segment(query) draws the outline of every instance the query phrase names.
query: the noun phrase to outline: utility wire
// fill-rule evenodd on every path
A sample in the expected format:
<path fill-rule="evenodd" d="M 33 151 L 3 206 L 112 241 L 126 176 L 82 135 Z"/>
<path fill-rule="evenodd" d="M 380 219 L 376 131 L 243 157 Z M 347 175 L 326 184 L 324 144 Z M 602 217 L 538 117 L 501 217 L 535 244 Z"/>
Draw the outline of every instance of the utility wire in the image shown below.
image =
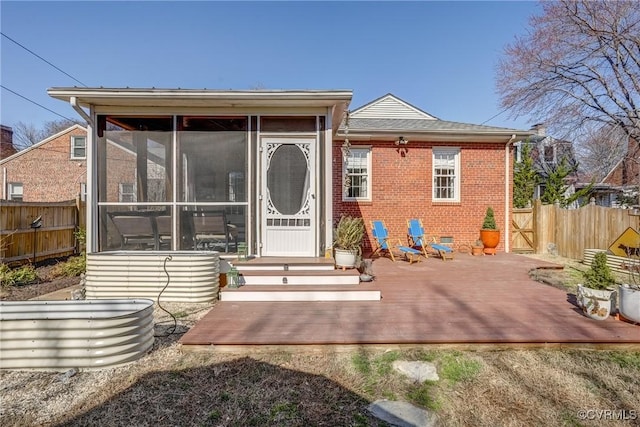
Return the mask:
<path fill-rule="evenodd" d="M 23 49 L 30 53 L 62 73 L 79 83 L 86 88 L 88 86 L 71 75 L 50 62 L 34 52 L 2 32 L 0 34 Z"/>
<path fill-rule="evenodd" d="M 22 98 L 56 115 L 68 120 L 73 121 L 75 120 L 65 116 L 64 116 L 40 104 L 16 92 L 0 84 L 0 88 L 4 89 L 12 93 L 17 96 Z"/>
<path fill-rule="evenodd" d="M 507 111 L 508 108 L 506 108 L 496 114 L 490 118 L 481 123 L 481 125 L 483 125 L 487 123 L 500 115 Z"/>

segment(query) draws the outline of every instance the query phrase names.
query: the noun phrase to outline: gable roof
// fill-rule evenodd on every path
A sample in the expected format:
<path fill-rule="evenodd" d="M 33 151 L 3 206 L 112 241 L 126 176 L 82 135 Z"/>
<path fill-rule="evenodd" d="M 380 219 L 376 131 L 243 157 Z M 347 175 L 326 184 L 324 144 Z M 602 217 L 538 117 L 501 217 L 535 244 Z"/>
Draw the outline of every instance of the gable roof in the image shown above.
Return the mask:
<path fill-rule="evenodd" d="M 0 160 L 0 164 L 3 164 L 7 162 L 31 151 L 38 148 L 43 145 L 67 133 L 69 133 L 77 129 L 82 130 L 86 133 L 87 129 L 79 124 L 75 124 L 55 134 L 50 136 L 45 139 L 22 150 L 4 159 Z"/>
<path fill-rule="evenodd" d="M 414 119 L 421 120 L 437 120 L 437 118 L 402 100 L 390 93 L 387 94 L 360 107 L 349 114 L 351 119 L 403 119 L 410 120 Z"/>
<path fill-rule="evenodd" d="M 489 140 L 506 137 L 510 139 L 513 135 L 521 139 L 534 134 L 534 131 L 527 131 L 441 120 L 435 117 L 389 93 L 359 108 L 348 114 L 348 133 L 350 137 L 372 138 L 379 137 L 387 138 L 391 136 L 396 137 L 400 135 L 410 136 L 414 139 L 427 138 L 450 139 L 462 140 L 466 138 L 479 140 L 479 136 Z M 347 131 L 346 118 L 342 122 L 337 135 L 337 139 L 344 138 Z"/>

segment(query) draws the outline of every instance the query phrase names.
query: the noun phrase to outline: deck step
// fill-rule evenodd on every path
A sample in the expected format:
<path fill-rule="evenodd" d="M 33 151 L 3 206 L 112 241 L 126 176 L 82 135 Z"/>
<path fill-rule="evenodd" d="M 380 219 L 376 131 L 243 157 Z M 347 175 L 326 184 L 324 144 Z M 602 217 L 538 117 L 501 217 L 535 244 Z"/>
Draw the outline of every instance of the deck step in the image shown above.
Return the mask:
<path fill-rule="evenodd" d="M 331 271 L 335 269 L 335 264 L 333 258 L 294 258 L 272 257 L 263 257 L 241 261 L 232 261 L 232 263 L 240 272 L 249 271 L 312 271 Z"/>
<path fill-rule="evenodd" d="M 303 301 L 309 302 L 318 301 L 379 301 L 382 293 L 378 290 L 280 290 L 276 291 L 268 290 L 243 290 L 242 287 L 239 289 L 224 289 L 220 294 L 220 301 L 251 302 L 280 302 Z"/>
<path fill-rule="evenodd" d="M 358 270 L 333 270 L 329 271 L 297 270 L 282 271 L 270 270 L 250 270 L 241 272 L 240 283 L 248 285 L 356 285 L 360 282 Z"/>

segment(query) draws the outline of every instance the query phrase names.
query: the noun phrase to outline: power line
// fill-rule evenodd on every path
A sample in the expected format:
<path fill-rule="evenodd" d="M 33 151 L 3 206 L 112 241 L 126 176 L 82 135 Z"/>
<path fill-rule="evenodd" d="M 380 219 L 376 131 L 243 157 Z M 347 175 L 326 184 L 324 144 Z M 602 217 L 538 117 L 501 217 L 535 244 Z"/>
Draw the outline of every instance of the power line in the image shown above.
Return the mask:
<path fill-rule="evenodd" d="M 87 87 L 87 85 L 77 79 L 69 74 L 50 62 L 21 44 L 4 33 L 0 31 L 0 34 L 20 47 L 38 58 L 54 68 L 82 85 L 82 86 Z"/>
<path fill-rule="evenodd" d="M 73 121 L 75 120 L 65 116 L 64 116 L 40 104 L 16 92 L 0 84 L 0 88 L 4 89 L 12 93 L 17 96 L 22 98 L 56 115 L 68 120 Z"/>
<path fill-rule="evenodd" d="M 483 125 L 497 117 L 507 111 L 508 108 L 506 108 L 496 114 L 490 118 L 481 123 L 481 125 Z"/>

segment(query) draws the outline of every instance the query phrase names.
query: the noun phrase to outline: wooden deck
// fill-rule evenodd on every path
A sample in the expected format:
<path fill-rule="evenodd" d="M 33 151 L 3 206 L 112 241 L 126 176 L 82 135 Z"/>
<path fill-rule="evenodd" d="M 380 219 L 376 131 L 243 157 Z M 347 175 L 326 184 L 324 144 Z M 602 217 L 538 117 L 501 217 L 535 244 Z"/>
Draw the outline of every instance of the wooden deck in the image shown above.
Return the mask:
<path fill-rule="evenodd" d="M 202 320 L 179 340 L 184 347 L 196 349 L 200 346 L 223 349 L 235 346 L 347 345 L 460 344 L 501 344 L 524 345 L 583 344 L 587 345 L 616 344 L 640 348 L 640 326 L 630 324 L 611 317 L 604 321 L 595 321 L 584 316 L 575 304 L 575 297 L 562 290 L 536 282 L 527 274 L 533 268 L 555 266 L 522 255 L 510 254 L 477 257 L 457 253 L 455 260 L 445 262 L 435 257 L 411 264 L 404 261 L 393 262 L 385 258 L 376 259 L 373 264 L 376 281 L 355 285 L 353 289 L 376 289 L 382 292 L 382 301 L 314 302 L 218 302 Z"/>

